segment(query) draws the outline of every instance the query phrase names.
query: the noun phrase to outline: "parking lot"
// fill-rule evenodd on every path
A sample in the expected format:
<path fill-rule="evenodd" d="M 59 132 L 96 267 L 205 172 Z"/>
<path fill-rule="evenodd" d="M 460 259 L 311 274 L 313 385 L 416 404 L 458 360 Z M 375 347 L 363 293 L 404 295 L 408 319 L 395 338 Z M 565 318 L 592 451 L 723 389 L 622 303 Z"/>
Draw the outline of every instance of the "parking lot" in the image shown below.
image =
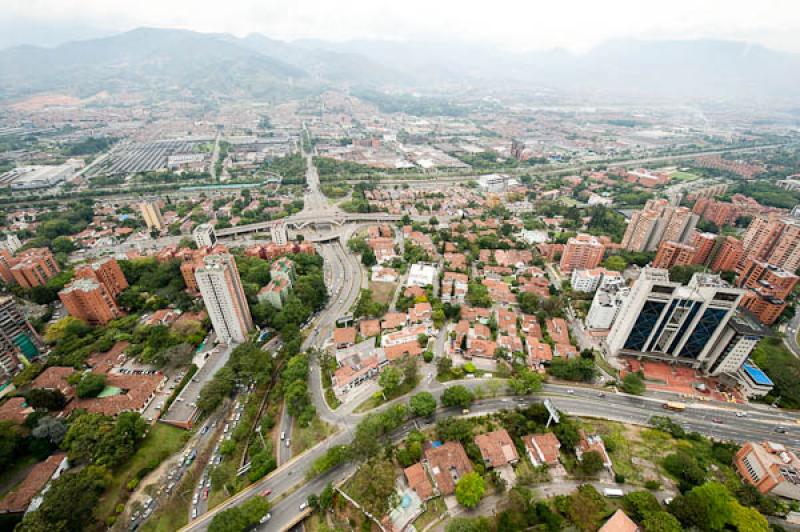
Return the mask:
<path fill-rule="evenodd" d="M 209 341 L 203 350 L 194 358 L 203 365 L 186 385 L 165 414 L 162 415 L 161 420 L 179 426 L 186 427 L 190 426 L 197 410 L 196 402 L 203 387 L 227 362 L 233 347 L 222 344 L 215 347 L 211 346 Z"/>

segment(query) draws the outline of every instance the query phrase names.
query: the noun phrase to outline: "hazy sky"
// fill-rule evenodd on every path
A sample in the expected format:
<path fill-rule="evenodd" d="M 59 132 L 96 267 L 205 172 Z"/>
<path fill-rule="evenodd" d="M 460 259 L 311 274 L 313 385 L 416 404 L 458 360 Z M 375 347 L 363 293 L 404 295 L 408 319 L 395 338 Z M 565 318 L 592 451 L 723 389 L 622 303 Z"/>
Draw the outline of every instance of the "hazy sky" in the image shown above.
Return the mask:
<path fill-rule="evenodd" d="M 800 0 L 418 0 L 16 0 L 0 0 L 0 26 L 15 26 L 19 29 L 50 24 L 54 28 L 70 25 L 106 30 L 125 30 L 140 26 L 176 27 L 211 32 L 228 32 L 241 35 L 256 31 L 284 40 L 311 37 L 332 40 L 368 38 L 479 41 L 518 50 L 562 47 L 581 52 L 606 39 L 627 37 L 648 38 L 720 38 L 752 41 L 776 48 L 800 52 Z"/>

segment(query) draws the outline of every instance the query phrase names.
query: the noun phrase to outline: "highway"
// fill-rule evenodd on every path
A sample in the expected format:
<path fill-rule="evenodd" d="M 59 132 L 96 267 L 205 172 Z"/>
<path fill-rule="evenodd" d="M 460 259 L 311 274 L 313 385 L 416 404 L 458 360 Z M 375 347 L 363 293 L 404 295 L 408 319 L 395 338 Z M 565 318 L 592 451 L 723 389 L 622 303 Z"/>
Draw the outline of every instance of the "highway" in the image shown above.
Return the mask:
<path fill-rule="evenodd" d="M 800 428 L 793 417 L 786 413 L 760 405 L 722 405 L 718 403 L 691 402 L 681 414 L 663 409 L 663 399 L 602 392 L 595 388 L 545 385 L 542 392 L 533 396 L 520 397 L 499 397 L 476 402 L 470 408 L 469 416 L 477 416 L 538 402 L 548 396 L 558 409 L 570 415 L 600 418 L 635 424 L 646 424 L 652 415 L 666 415 L 689 431 L 695 431 L 714 438 L 739 442 L 752 439 L 759 441 L 768 439 L 794 447 L 800 445 Z M 292 460 L 249 488 L 238 494 L 187 526 L 184 530 L 205 530 L 215 514 L 259 494 L 266 489 L 272 489 L 271 498 L 274 502 L 273 518 L 259 530 L 281 530 L 294 522 L 300 512 L 298 505 L 313 493 L 318 493 L 327 481 L 336 481 L 346 477 L 352 470 L 353 465 L 343 466 L 328 473 L 325 477 L 306 484 L 304 478 L 314 460 L 325 453 L 330 446 L 348 443 L 353 439 L 351 430 L 364 415 L 342 414 L 337 420 L 349 430 L 342 430 L 312 449 Z M 458 384 L 473 388 L 486 384 L 479 379 L 469 379 L 443 384 L 434 381 L 426 387 L 438 398 L 447 387 Z M 411 420 L 398 430 L 395 436 L 401 438 L 416 426 L 419 420 Z M 435 418 L 462 415 L 460 409 L 438 409 Z M 280 501 L 275 498 L 289 491 L 293 493 Z M 788 431 L 784 434 L 775 431 L 780 426 Z M 736 411 L 745 412 L 745 417 L 737 417 Z"/>
<path fill-rule="evenodd" d="M 349 313 L 358 298 L 363 280 L 364 272 L 358 259 L 346 250 L 346 243 L 355 227 L 349 227 L 340 232 L 340 239 L 318 245 L 320 253 L 324 260 L 324 269 L 325 283 L 328 290 L 328 301 L 325 307 L 312 321 L 308 328 L 309 332 L 302 345 L 303 351 L 322 348 L 336 326 L 336 320 Z M 308 187 L 304 199 L 304 209 L 299 213 L 311 218 L 314 212 L 324 212 L 330 215 L 336 215 L 342 212 L 334 205 L 330 204 L 319 188 L 319 179 L 310 154 L 306 154 L 307 164 L 306 178 Z M 338 425 L 338 419 L 330 412 L 324 399 L 318 370 L 312 366 L 311 386 L 318 412 L 324 421 Z M 278 442 L 277 461 L 281 466 L 291 459 L 292 455 L 291 447 L 286 445 L 286 440 L 292 440 L 292 420 L 284 407 L 280 421 L 280 431 L 285 434 L 285 440 Z"/>

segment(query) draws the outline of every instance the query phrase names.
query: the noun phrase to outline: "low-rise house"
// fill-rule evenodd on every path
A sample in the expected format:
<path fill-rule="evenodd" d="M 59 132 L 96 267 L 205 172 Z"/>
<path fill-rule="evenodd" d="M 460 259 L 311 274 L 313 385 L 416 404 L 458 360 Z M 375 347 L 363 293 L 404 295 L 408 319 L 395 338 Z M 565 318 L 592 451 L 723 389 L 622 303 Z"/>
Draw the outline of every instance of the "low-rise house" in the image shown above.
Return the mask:
<path fill-rule="evenodd" d="M 106 385 L 108 390 L 116 390 L 114 394 L 102 394 L 97 397 L 81 399 L 76 398 L 69 402 L 63 411 L 68 414 L 77 409 L 83 409 L 90 413 L 98 413 L 109 416 L 116 416 L 124 412 L 130 412 L 143 413 L 147 407 L 155 397 L 157 392 L 162 389 L 167 380 L 166 376 L 160 373 L 149 375 L 133 375 L 113 373 L 107 373 L 106 378 Z"/>
<path fill-rule="evenodd" d="M 332 377 L 332 387 L 336 396 L 339 397 L 351 390 L 365 381 L 377 375 L 379 370 L 380 361 L 377 354 L 367 358 L 355 360 L 351 358 L 348 363 L 336 369 Z"/>
<path fill-rule="evenodd" d="M 344 328 L 335 328 L 333 334 L 333 342 L 337 349 L 341 349 L 349 347 L 355 344 L 356 336 L 356 329 L 353 327 L 346 327 Z"/>
<path fill-rule="evenodd" d="M 23 425 L 28 415 L 34 412 L 33 408 L 28 406 L 24 397 L 11 397 L 0 405 L 0 421 L 10 421 L 18 425 Z"/>
<path fill-rule="evenodd" d="M 361 336 L 365 338 L 374 337 L 379 336 L 381 332 L 380 320 L 376 319 L 371 319 L 369 320 L 361 320 L 359 324 L 359 331 Z"/>
<path fill-rule="evenodd" d="M 576 456 L 580 462 L 584 454 L 588 452 L 597 452 L 600 456 L 603 462 L 603 466 L 608 470 L 611 471 L 613 467 L 612 462 L 606 450 L 602 437 L 598 434 L 587 435 L 583 430 L 579 430 L 580 438 L 578 445 L 576 447 Z"/>
<path fill-rule="evenodd" d="M 484 463 L 487 468 L 496 468 L 510 464 L 514 464 L 518 462 L 519 458 L 513 441 L 508 433 L 504 428 L 499 430 L 480 435 L 475 438 L 475 442 L 480 450 Z"/>
<path fill-rule="evenodd" d="M 33 467 L 22 482 L 12 491 L 0 500 L 0 514 L 20 514 L 37 509 L 43 500 L 42 495 L 47 489 L 51 481 L 57 479 L 69 466 L 66 454 L 62 452 L 57 452 Z"/>
<path fill-rule="evenodd" d="M 563 318 L 559 318 L 547 318 L 545 322 L 548 334 L 555 344 L 570 344 L 569 332 L 567 323 Z"/>
<path fill-rule="evenodd" d="M 533 336 L 526 337 L 528 364 L 531 368 L 538 368 L 543 365 L 550 364 L 553 358 L 553 354 L 550 345 Z"/>
<path fill-rule="evenodd" d="M 536 316 L 531 315 L 527 314 L 523 314 L 521 320 L 521 329 L 523 333 L 527 336 L 532 336 L 540 339 L 544 339 L 543 338 L 541 327 Z"/>
<path fill-rule="evenodd" d="M 408 322 L 408 314 L 397 312 L 389 312 L 382 317 L 381 326 L 382 331 L 392 331 L 406 326 Z"/>
<path fill-rule="evenodd" d="M 445 303 L 463 303 L 467 294 L 468 286 L 468 278 L 466 274 L 448 271 L 444 273 L 441 286 L 441 300 Z"/>
<path fill-rule="evenodd" d="M 52 366 L 47 368 L 31 382 L 30 387 L 35 388 L 60 391 L 68 400 L 74 397 L 75 393 L 73 389 L 67 381 L 68 377 L 76 371 L 72 367 L 66 367 Z"/>
<path fill-rule="evenodd" d="M 407 286 L 420 286 L 418 287 L 433 286 L 437 276 L 437 270 L 435 266 L 426 264 L 416 263 L 411 265 L 408 276 L 407 282 Z"/>
<path fill-rule="evenodd" d="M 430 303 L 426 302 L 422 303 L 418 303 L 409 309 L 409 321 L 416 324 L 425 322 L 431 319 L 432 315 L 432 307 Z"/>
<path fill-rule="evenodd" d="M 497 347 L 505 349 L 509 353 L 524 352 L 524 348 L 521 339 L 515 335 L 511 336 L 507 335 L 499 335 L 497 339 Z"/>
<path fill-rule="evenodd" d="M 641 532 L 639 526 L 625 514 L 622 510 L 618 509 L 612 516 L 597 532 Z"/>
<path fill-rule="evenodd" d="M 420 335 L 424 335 L 431 336 L 432 331 L 428 325 L 424 324 L 416 324 L 391 333 L 384 334 L 381 340 L 382 347 L 386 347 L 416 341 Z"/>
<path fill-rule="evenodd" d="M 502 309 L 498 309 L 496 312 L 497 330 L 513 336 L 517 335 L 517 314 L 508 310 Z"/>
<path fill-rule="evenodd" d="M 522 438 L 525 446 L 527 456 L 535 468 L 544 465 L 551 467 L 558 465 L 560 461 L 560 442 L 554 433 L 548 432 L 549 433 L 539 434 L 527 435 Z"/>
<path fill-rule="evenodd" d="M 437 446 L 425 449 L 424 455 L 429 471 L 437 489 L 441 495 L 452 495 L 455 491 L 455 485 L 462 476 L 472 471 L 473 467 L 461 443 L 449 441 Z"/>
<path fill-rule="evenodd" d="M 404 474 L 408 485 L 419 497 L 423 502 L 434 495 L 434 491 L 433 486 L 422 463 L 418 463 L 404 469 Z"/>
<path fill-rule="evenodd" d="M 423 348 L 419 345 L 419 341 L 415 340 L 403 343 L 391 345 L 383 348 L 386 356 L 387 360 L 392 361 L 398 360 L 404 357 L 414 357 L 418 356 L 423 352 Z"/>
<path fill-rule="evenodd" d="M 374 282 L 384 282 L 389 283 L 396 282 L 399 276 L 398 272 L 392 268 L 384 267 L 377 265 L 372 267 L 372 275 L 371 280 Z"/>

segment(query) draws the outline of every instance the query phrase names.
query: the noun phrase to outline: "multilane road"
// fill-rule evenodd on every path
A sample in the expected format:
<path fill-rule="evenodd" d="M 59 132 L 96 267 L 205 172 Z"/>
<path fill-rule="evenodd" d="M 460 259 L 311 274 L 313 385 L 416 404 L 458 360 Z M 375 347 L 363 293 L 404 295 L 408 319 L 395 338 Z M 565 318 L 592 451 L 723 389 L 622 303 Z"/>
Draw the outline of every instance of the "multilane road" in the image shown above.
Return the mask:
<path fill-rule="evenodd" d="M 667 415 L 687 430 L 699 432 L 713 438 L 736 441 L 768 439 L 791 446 L 800 445 L 800 429 L 789 415 L 767 407 L 743 405 L 729 407 L 706 403 L 690 404 L 683 413 L 665 412 L 662 400 L 621 394 L 604 394 L 601 398 L 599 389 L 571 387 L 559 385 L 545 385 L 542 394 L 520 398 L 502 397 L 478 401 L 470 407 L 469 416 L 476 416 L 530 404 L 549 397 L 558 409 L 571 415 L 601 418 L 636 424 L 646 424 L 653 415 Z M 353 470 L 353 465 L 341 466 L 306 484 L 305 477 L 315 459 L 323 455 L 331 446 L 349 443 L 352 439 L 352 429 L 363 416 L 351 414 L 342 416 L 337 420 L 346 428 L 319 445 L 292 460 L 249 488 L 225 502 L 188 526 L 185 530 L 205 530 L 216 513 L 239 504 L 259 494 L 266 489 L 273 490 L 270 498 L 274 501 L 273 518 L 259 530 L 281 530 L 295 523 L 300 514 L 299 505 L 311 494 L 318 493 L 327 482 L 343 479 Z M 428 388 L 438 399 L 447 387 L 458 384 L 473 388 L 486 384 L 477 379 L 444 384 L 434 383 Z M 395 436 L 400 439 L 418 424 L 420 420 L 412 420 L 399 429 Z M 459 409 L 440 409 L 434 417 L 438 418 L 461 414 Z M 775 432 L 777 427 L 786 427 L 787 434 Z M 737 417 L 737 411 L 745 412 L 745 417 Z"/>

